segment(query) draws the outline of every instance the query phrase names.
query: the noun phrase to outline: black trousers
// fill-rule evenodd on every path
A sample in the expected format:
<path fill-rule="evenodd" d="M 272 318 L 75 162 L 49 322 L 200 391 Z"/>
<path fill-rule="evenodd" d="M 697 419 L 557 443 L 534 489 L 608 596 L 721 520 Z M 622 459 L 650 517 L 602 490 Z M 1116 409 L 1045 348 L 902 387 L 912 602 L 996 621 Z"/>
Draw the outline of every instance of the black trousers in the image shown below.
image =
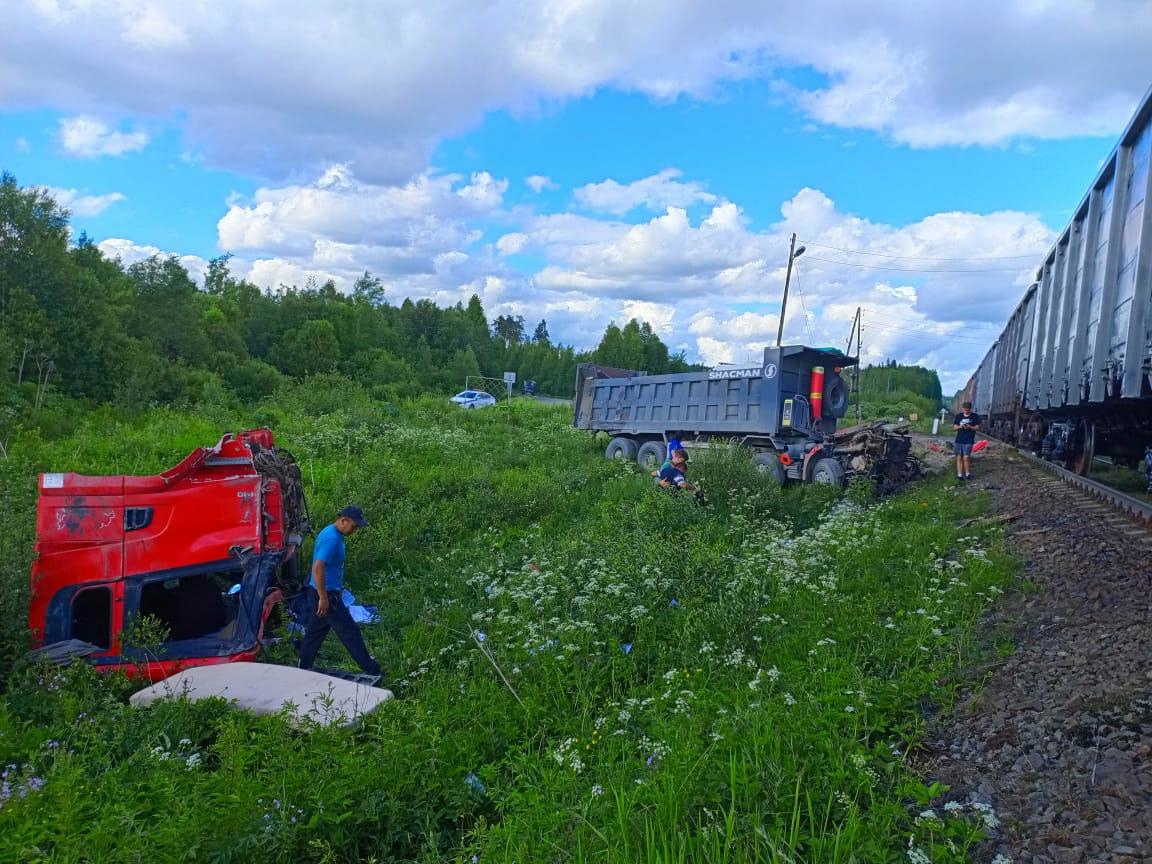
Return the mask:
<path fill-rule="evenodd" d="M 301 645 L 299 666 L 303 669 L 312 668 L 320 648 L 330 629 L 334 631 L 353 659 L 366 674 L 381 675 L 381 667 L 369 653 L 362 636 L 359 625 L 352 619 L 351 614 L 342 599 L 340 591 L 327 591 L 329 606 L 327 616 L 321 617 L 316 614 L 319 596 L 315 588 L 307 587 L 307 606 L 308 614 L 305 632 Z"/>

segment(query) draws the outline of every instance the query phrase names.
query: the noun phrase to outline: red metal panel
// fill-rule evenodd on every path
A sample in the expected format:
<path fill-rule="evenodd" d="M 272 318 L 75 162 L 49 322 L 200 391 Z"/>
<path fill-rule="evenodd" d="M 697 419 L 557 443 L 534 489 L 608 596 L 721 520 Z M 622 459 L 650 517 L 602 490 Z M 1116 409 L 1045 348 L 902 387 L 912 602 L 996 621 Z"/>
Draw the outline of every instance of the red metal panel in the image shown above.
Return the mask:
<path fill-rule="evenodd" d="M 61 588 L 72 585 L 120 580 L 123 574 L 123 499 L 118 496 L 84 496 L 52 494 L 55 490 L 42 490 L 37 509 L 37 538 L 31 576 L 29 621 L 35 639 L 42 635 L 47 607 L 52 598 Z"/>
<path fill-rule="evenodd" d="M 162 494 L 131 494 L 124 497 L 125 507 L 152 507 L 151 523 L 138 530 L 127 532 L 124 537 L 124 576 L 130 576 L 229 559 L 234 547 L 257 553 L 262 551 L 261 535 L 260 478 L 253 475 L 217 480 L 195 477 L 180 482 Z"/>

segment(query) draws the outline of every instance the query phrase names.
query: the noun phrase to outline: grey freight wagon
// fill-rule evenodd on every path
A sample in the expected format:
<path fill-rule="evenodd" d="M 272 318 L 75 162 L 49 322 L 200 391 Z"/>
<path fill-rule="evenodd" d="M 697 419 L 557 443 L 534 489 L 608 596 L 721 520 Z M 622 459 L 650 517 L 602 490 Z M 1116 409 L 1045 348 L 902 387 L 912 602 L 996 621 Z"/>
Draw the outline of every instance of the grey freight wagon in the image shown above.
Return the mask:
<path fill-rule="evenodd" d="M 837 421 L 848 410 L 849 388 L 839 373 L 843 367 L 855 365 L 857 360 L 834 349 L 789 346 L 765 349 L 762 363 L 744 368 L 722 368 L 657 376 L 587 363 L 578 365 L 573 424 L 578 428 L 609 433 L 606 457 L 635 459 L 642 465 L 655 468 L 664 460 L 669 440 L 677 439 L 690 451 L 717 441 L 739 443 L 751 450 L 759 467 L 781 483 L 788 479 L 839 485 L 846 473 L 834 450 L 832 439 Z"/>
<path fill-rule="evenodd" d="M 999 339 L 982 366 L 996 370 L 989 381 L 977 374 L 971 382 L 978 406 L 988 405 L 989 430 L 1000 438 L 1064 460 L 1068 468 L 1084 475 L 1090 471 L 1098 453 L 1115 463 L 1134 467 L 1143 462 L 1152 486 L 1152 93 L 1150 89 L 1047 255 Z"/>

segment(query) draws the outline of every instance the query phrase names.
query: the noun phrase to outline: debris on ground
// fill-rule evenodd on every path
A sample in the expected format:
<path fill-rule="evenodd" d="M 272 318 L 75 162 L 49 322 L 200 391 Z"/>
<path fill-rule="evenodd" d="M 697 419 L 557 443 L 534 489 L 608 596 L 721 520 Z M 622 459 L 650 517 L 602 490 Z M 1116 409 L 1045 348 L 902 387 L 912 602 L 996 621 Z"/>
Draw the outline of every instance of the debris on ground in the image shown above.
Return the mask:
<path fill-rule="evenodd" d="M 878 491 L 882 494 L 888 494 L 901 488 L 907 483 L 920 477 L 922 472 L 921 462 L 912 452 L 912 441 L 907 424 L 891 423 L 880 421 L 839 430 L 835 436 L 836 449 L 845 459 L 845 466 L 852 476 L 868 477 L 876 481 Z"/>

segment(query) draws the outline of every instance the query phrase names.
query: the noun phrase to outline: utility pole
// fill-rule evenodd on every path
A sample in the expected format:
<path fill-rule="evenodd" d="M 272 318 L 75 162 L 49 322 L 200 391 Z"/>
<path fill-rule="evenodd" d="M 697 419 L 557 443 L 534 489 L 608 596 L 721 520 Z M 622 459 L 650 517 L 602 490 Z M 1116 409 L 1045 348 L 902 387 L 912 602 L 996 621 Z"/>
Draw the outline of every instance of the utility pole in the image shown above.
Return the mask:
<path fill-rule="evenodd" d="M 862 395 L 860 391 L 860 358 L 862 354 L 862 307 L 857 307 L 845 352 L 851 357 L 853 344 L 855 340 L 857 362 L 853 367 L 853 391 L 856 397 L 856 417 L 858 426 L 862 421 Z"/>
<path fill-rule="evenodd" d="M 802 246 L 798 248 L 796 246 L 796 235 L 794 232 L 791 237 L 791 241 L 784 288 L 776 347 L 781 347 L 785 318 L 789 284 L 792 270 L 795 259 L 801 256 L 805 251 L 806 247 Z"/>
<path fill-rule="evenodd" d="M 857 425 L 862 425 L 862 393 L 860 392 L 862 388 L 860 363 L 863 355 L 862 342 L 863 325 L 862 312 L 862 307 L 858 307 L 857 313 L 859 320 L 857 335 L 857 363 L 854 369 L 854 373 L 858 395 L 856 407 L 856 413 Z"/>

